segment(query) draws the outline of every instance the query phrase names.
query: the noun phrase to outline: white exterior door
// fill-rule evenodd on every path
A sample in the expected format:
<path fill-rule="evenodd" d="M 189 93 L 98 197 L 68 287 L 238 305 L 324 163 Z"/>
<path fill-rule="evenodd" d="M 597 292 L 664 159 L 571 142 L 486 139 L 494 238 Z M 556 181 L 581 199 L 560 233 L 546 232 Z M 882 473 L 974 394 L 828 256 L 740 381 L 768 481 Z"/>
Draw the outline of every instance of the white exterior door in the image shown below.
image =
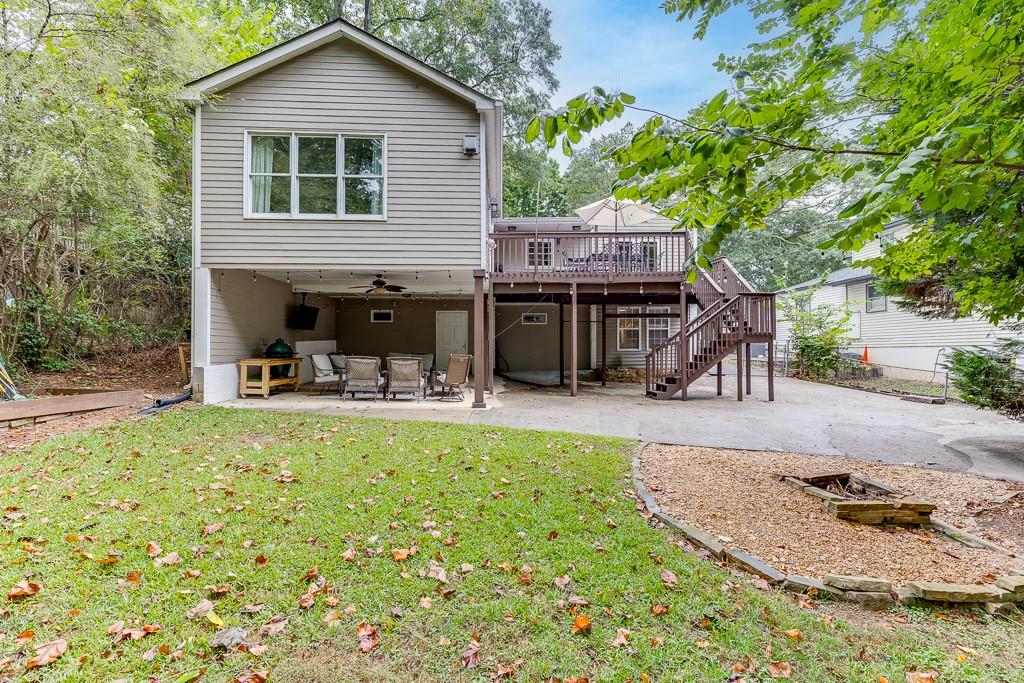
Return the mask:
<path fill-rule="evenodd" d="M 436 311 L 436 367 L 440 370 L 447 368 L 449 357 L 452 353 L 461 354 L 468 354 L 468 311 Z"/>

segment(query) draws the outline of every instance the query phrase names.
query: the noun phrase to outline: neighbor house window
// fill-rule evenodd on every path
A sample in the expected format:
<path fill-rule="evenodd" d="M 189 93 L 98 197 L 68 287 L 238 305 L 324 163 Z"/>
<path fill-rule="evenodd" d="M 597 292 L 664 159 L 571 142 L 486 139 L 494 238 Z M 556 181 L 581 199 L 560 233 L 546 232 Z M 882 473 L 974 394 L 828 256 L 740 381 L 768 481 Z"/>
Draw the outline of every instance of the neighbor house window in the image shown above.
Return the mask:
<path fill-rule="evenodd" d="M 547 313 L 523 313 L 521 319 L 523 325 L 546 325 L 548 321 L 547 318 Z"/>
<path fill-rule="evenodd" d="M 670 335 L 670 321 L 668 317 L 663 318 L 647 318 L 647 348 L 652 349 L 657 345 L 667 340 Z M 652 307 L 647 308 L 647 313 L 654 314 L 669 313 L 669 307 Z"/>
<path fill-rule="evenodd" d="M 622 351 L 637 351 L 641 350 L 641 318 L 619 317 L 617 320 L 617 350 Z M 620 315 L 639 314 L 641 309 L 638 307 L 621 307 L 617 309 Z"/>
<path fill-rule="evenodd" d="M 370 311 L 370 323 L 392 323 L 394 320 L 394 309 L 375 309 Z"/>
<path fill-rule="evenodd" d="M 872 284 L 868 284 L 866 288 L 866 312 L 881 312 L 886 310 L 887 306 L 887 299 L 885 295 L 880 292 L 876 286 Z"/>
<path fill-rule="evenodd" d="M 553 259 L 554 245 L 552 240 L 535 240 L 531 239 L 527 241 L 527 266 L 531 268 L 535 266 L 539 268 L 551 268 L 553 264 Z"/>
<path fill-rule="evenodd" d="M 254 133 L 248 137 L 248 152 L 246 214 L 251 217 L 326 218 L 384 218 L 386 196 L 385 143 L 383 136 L 349 136 L 336 134 Z"/>

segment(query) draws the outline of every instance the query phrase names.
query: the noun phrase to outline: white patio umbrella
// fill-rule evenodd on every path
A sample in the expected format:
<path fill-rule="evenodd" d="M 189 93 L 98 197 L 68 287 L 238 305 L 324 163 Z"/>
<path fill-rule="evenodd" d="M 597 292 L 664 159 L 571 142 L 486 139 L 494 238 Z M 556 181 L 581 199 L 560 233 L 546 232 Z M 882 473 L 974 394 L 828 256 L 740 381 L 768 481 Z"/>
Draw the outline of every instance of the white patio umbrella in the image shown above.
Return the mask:
<path fill-rule="evenodd" d="M 638 204 L 630 200 L 619 200 L 609 197 L 576 209 L 575 213 L 587 223 L 597 227 L 611 227 L 615 228 L 635 226 L 651 219 L 661 217 L 656 211 L 644 205 Z"/>

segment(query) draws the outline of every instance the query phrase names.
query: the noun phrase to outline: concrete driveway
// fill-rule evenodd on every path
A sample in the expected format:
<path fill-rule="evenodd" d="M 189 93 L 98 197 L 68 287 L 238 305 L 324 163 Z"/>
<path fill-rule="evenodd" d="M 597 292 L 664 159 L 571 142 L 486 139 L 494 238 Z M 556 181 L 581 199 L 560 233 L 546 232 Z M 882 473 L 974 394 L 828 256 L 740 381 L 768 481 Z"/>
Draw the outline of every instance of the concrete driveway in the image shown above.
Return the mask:
<path fill-rule="evenodd" d="M 776 402 L 767 403 L 765 378 L 754 378 L 753 393 L 737 403 L 733 378 L 725 378 L 725 397 L 715 396 L 714 379 L 707 376 L 691 387 L 690 401 L 654 401 L 640 396 L 636 387 L 583 387 L 579 398 L 568 397 L 564 390 L 509 386 L 499 397 L 501 405 L 491 410 L 472 412 L 468 422 L 629 437 L 655 442 L 835 455 L 964 471 L 995 477 L 1024 481 L 1024 423 L 960 404 L 932 405 L 904 401 L 895 397 L 787 378 L 776 379 Z"/>

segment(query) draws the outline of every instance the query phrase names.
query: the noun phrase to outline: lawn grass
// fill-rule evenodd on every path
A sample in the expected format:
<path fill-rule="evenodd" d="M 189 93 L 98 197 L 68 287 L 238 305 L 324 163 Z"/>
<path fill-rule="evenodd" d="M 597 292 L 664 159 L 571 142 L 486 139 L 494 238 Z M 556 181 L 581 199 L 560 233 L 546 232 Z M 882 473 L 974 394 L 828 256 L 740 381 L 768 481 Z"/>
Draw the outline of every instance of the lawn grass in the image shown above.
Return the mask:
<path fill-rule="evenodd" d="M 936 669 L 941 681 L 1019 680 L 1024 651 L 1022 622 L 962 616 L 947 623 L 922 612 L 907 613 L 912 625 L 886 629 L 857 626 L 796 605 L 791 595 L 754 589 L 747 581 L 679 548 L 665 531 L 650 528 L 629 495 L 629 459 L 634 444 L 623 440 L 521 430 L 194 407 L 70 436 L 0 455 L 0 484 L 6 511 L 0 539 L 0 589 L 26 578 L 41 585 L 38 595 L 0 605 L 0 661 L 13 657 L 0 679 L 35 681 L 190 681 L 201 670 L 205 681 L 229 681 L 246 670 L 272 670 L 272 681 L 489 681 L 502 665 L 513 665 L 518 681 L 587 677 L 593 681 L 725 681 L 747 656 L 757 664 L 746 680 L 770 680 L 768 664 L 787 661 L 798 681 L 903 681 L 906 670 Z M 224 626 L 244 628 L 248 642 L 268 646 L 261 654 L 211 649 L 218 627 L 205 617 L 188 618 L 185 613 L 210 597 Z M 34 645 L 59 638 L 68 640 L 68 651 L 52 664 L 24 672 Z M 141 640 L 116 643 L 107 629 L 116 622 L 162 627 Z M 357 651 L 356 626 L 362 621 L 378 627 L 379 645 L 366 654 Z M 590 633 L 573 634 L 570 595 L 590 602 L 576 610 L 592 620 Z M 146 552 L 149 542 L 180 555 L 181 563 L 157 567 Z M 310 569 L 329 583 L 307 609 L 297 604 L 310 585 Z M 480 637 L 479 667 L 464 669 L 461 659 L 474 633 Z M 281 635 L 260 636 L 260 627 L 277 614 L 287 619 Z M 448 584 L 426 575 L 431 561 L 447 571 Z M 404 563 L 393 560 L 392 549 L 418 548 Z M 230 583 L 230 591 L 214 599 L 205 587 Z M 619 628 L 630 631 L 627 645 L 611 646 Z M 665 569 L 678 576 L 677 586 L 663 583 Z M 21 645 L 14 638 L 28 629 L 36 635 Z M 572 584 L 560 589 L 554 579 L 567 574 Z M 662 616 L 651 615 L 655 603 L 669 608 Z M 323 620 L 331 610 L 341 611 L 331 625 Z M 247 615 L 241 608 L 259 604 L 264 608 Z M 956 643 L 979 651 L 964 656 Z M 224 524 L 204 537 L 204 526 Z"/>

